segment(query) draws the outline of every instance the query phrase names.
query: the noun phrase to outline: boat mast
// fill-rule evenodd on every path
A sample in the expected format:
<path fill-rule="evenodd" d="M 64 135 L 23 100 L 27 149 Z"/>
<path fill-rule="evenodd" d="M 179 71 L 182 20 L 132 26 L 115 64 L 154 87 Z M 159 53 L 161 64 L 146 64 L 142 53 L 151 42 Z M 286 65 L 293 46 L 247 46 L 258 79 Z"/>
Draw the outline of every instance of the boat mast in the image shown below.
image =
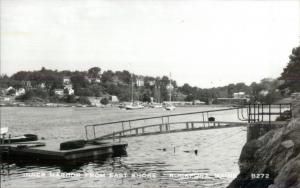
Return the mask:
<path fill-rule="evenodd" d="M 171 102 L 172 93 L 171 92 L 172 88 L 171 81 L 171 74 L 170 72 L 170 77 L 169 90 L 170 90 L 169 93 L 169 102 Z"/>
<path fill-rule="evenodd" d="M 131 101 L 133 105 L 133 74 L 131 74 Z"/>

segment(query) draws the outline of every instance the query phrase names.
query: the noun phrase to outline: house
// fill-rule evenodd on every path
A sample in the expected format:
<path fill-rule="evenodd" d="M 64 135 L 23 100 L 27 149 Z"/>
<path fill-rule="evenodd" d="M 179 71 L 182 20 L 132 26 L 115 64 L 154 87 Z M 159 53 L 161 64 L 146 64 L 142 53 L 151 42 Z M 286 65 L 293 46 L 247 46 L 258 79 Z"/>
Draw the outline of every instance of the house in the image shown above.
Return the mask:
<path fill-rule="evenodd" d="M 7 93 L 11 90 L 16 90 L 11 86 L 10 86 L 4 91 Z"/>
<path fill-rule="evenodd" d="M 32 88 L 32 86 L 31 81 L 23 81 L 20 83 L 24 86 L 22 87 L 28 88 Z"/>
<path fill-rule="evenodd" d="M 92 82 L 97 83 L 101 83 L 101 82 L 100 78 L 94 78 L 93 77 Z"/>
<path fill-rule="evenodd" d="M 63 96 L 64 94 L 64 90 L 62 89 L 55 89 L 54 92 L 55 95 L 59 96 Z"/>
<path fill-rule="evenodd" d="M 151 86 L 154 86 L 155 85 L 155 81 L 154 80 L 150 80 L 149 82 L 148 80 L 148 84 Z"/>
<path fill-rule="evenodd" d="M 205 102 L 198 100 L 194 100 L 193 103 L 193 105 L 202 105 L 207 104 Z"/>
<path fill-rule="evenodd" d="M 233 93 L 233 98 L 237 99 L 241 99 L 246 98 L 245 92 L 236 92 L 238 93 Z"/>
<path fill-rule="evenodd" d="M 67 91 L 67 94 L 70 95 L 74 95 L 74 91 L 73 86 L 72 84 L 68 84 L 64 86 L 64 91 Z"/>
<path fill-rule="evenodd" d="M 44 89 L 46 88 L 46 84 L 43 82 L 39 84 L 38 85 L 39 88 Z"/>
<path fill-rule="evenodd" d="M 92 106 L 100 107 L 101 105 L 100 100 L 102 99 L 99 97 L 88 97 L 88 99 L 90 102 Z"/>
<path fill-rule="evenodd" d="M 24 88 L 19 88 L 21 89 L 16 90 L 15 96 L 17 96 L 24 95 L 26 92 Z"/>
<path fill-rule="evenodd" d="M 64 78 L 63 76 L 63 85 L 66 85 L 71 83 L 71 81 L 70 77 L 65 76 Z"/>
<path fill-rule="evenodd" d="M 143 87 L 144 85 L 144 79 L 141 77 L 137 77 L 136 79 L 136 83 L 135 81 L 137 87 Z"/>
<path fill-rule="evenodd" d="M 110 98 L 112 103 L 114 103 L 119 102 L 119 98 L 118 100 L 117 96 L 112 95 Z"/>
<path fill-rule="evenodd" d="M 264 96 L 268 95 L 269 93 L 269 91 L 267 90 L 263 90 L 259 92 L 259 95 Z"/>

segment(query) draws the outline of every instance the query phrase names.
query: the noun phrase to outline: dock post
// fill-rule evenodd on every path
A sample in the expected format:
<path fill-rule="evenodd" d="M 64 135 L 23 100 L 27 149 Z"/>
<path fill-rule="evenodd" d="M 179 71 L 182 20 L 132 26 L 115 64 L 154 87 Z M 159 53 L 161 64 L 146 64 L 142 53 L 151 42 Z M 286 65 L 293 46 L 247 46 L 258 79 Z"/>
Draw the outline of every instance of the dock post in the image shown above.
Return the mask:
<path fill-rule="evenodd" d="M 186 129 L 189 129 L 189 124 L 190 123 L 186 122 Z"/>
<path fill-rule="evenodd" d="M 204 128 L 205 126 L 205 120 L 204 113 L 202 113 L 203 123 Z"/>
<path fill-rule="evenodd" d="M 87 127 L 85 126 L 86 139 L 88 140 L 88 138 Z"/>
<path fill-rule="evenodd" d="M 269 103 L 269 126 L 271 123 L 271 105 Z"/>
<path fill-rule="evenodd" d="M 162 132 L 162 125 L 163 124 L 159 125 L 160 129 L 160 132 Z"/>
<path fill-rule="evenodd" d="M 262 123 L 264 120 L 264 104 L 262 104 Z"/>
<path fill-rule="evenodd" d="M 113 132 L 113 142 L 115 142 L 115 132 Z"/>
<path fill-rule="evenodd" d="M 94 125 L 93 127 L 94 139 L 96 138 L 95 127 Z"/>
<path fill-rule="evenodd" d="M 136 135 L 138 135 L 138 128 L 135 129 Z"/>
<path fill-rule="evenodd" d="M 192 129 L 194 129 L 194 122 L 191 122 Z"/>

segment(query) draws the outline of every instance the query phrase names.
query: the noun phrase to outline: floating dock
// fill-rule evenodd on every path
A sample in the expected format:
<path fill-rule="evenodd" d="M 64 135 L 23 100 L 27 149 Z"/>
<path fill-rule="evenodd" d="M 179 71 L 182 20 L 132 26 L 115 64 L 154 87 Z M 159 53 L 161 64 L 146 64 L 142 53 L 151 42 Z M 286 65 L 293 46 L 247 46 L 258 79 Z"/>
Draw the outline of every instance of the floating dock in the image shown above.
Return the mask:
<path fill-rule="evenodd" d="M 22 142 L 7 144 L 0 144 L 0 152 L 1 156 L 8 158 L 18 158 L 25 159 L 25 158 L 37 160 L 66 161 L 71 161 L 84 159 L 89 158 L 95 158 L 106 155 L 113 155 L 117 156 L 126 154 L 127 143 L 117 142 L 108 142 L 104 143 L 99 142 L 87 143 L 81 148 L 65 150 L 60 150 L 59 145 L 60 144 L 48 142 L 33 142 Z"/>

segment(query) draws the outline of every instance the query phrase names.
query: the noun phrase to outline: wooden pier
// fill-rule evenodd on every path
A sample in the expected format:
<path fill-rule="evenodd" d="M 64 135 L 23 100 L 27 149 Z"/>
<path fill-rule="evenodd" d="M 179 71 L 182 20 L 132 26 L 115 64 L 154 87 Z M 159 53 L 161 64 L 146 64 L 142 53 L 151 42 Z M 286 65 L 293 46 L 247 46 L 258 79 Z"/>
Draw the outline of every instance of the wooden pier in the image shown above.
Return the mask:
<path fill-rule="evenodd" d="M 85 126 L 86 140 L 121 140 L 121 138 L 126 138 L 130 137 L 143 136 L 172 133 L 194 131 L 225 128 L 244 126 L 247 127 L 254 123 L 267 120 L 268 124 L 275 121 L 276 117 L 284 115 L 291 116 L 291 104 L 250 104 L 248 105 L 212 110 L 167 115 L 134 119 L 110 122 Z M 237 121 L 233 122 L 219 121 L 215 121 L 214 114 L 218 112 L 224 112 L 226 111 L 231 111 L 237 115 Z M 101 130 L 102 126 L 109 126 L 111 127 L 118 126 L 120 130 L 113 131 L 107 134 L 103 134 Z M 177 121 L 179 116 L 182 121 Z"/>
<path fill-rule="evenodd" d="M 87 158 L 93 158 L 105 155 L 115 155 L 127 153 L 126 152 L 127 143 L 115 143 L 111 142 L 105 143 L 96 142 L 90 143 L 85 144 L 85 146 L 81 148 L 66 150 L 60 150 L 58 143 L 48 142 L 17 142 L 19 143 L 3 144 L 0 145 L 0 152 L 2 156 L 7 158 L 11 157 L 16 158 L 25 158 L 39 160 L 50 160 L 59 162 L 77 160 Z"/>
<path fill-rule="evenodd" d="M 228 128 L 244 126 L 247 126 L 247 123 L 241 122 L 224 122 L 216 121 L 218 122 L 200 121 L 193 121 L 189 122 L 176 122 L 165 124 L 150 125 L 146 126 L 129 129 L 124 130 L 101 136 L 101 137 L 96 138 L 96 140 L 107 140 L 111 139 L 114 140 L 122 138 L 153 135 L 162 134 L 164 134 L 182 132 L 196 131 L 203 130 L 213 129 Z"/>

